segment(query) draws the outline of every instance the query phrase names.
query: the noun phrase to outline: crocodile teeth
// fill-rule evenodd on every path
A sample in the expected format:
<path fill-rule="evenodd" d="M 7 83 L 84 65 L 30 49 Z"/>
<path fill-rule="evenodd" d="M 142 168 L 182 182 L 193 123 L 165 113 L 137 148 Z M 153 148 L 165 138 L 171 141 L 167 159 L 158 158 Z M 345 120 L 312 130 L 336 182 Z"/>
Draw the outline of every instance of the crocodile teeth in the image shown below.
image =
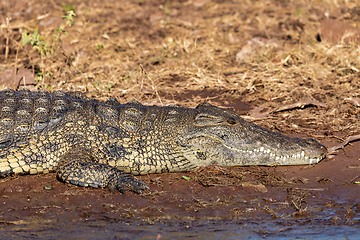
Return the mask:
<path fill-rule="evenodd" d="M 262 153 L 267 154 L 272 160 L 273 158 L 275 162 L 279 162 L 280 161 L 284 163 L 290 160 L 291 159 L 304 160 L 310 164 L 318 163 L 322 158 L 320 157 L 313 158 L 306 156 L 304 150 L 299 153 L 291 155 L 278 155 L 270 150 L 271 149 L 266 149 L 263 147 L 257 148 L 259 149 L 247 150 L 238 149 L 225 145 L 225 144 L 223 145 L 232 150 L 246 154 L 253 155 L 257 155 L 258 153 Z"/>

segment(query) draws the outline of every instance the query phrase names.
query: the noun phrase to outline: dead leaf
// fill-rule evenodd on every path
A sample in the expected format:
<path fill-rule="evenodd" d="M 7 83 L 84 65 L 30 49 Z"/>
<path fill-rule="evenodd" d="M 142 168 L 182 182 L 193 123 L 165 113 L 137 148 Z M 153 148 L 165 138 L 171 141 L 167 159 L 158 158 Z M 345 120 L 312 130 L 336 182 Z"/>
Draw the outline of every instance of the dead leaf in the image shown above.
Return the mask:
<path fill-rule="evenodd" d="M 264 185 L 260 183 L 261 184 L 254 184 L 246 182 L 244 183 L 242 183 L 241 186 L 244 187 L 249 187 L 254 188 L 258 191 L 264 193 L 268 191 L 268 190 Z"/>

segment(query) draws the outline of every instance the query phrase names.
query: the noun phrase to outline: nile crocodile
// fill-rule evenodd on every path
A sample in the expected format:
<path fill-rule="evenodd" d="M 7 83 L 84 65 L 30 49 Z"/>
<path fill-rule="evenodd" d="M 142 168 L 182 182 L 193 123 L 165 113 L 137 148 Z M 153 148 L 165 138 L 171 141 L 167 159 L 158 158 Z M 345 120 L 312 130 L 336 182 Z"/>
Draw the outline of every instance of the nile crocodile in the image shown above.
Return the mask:
<path fill-rule="evenodd" d="M 0 92 L 0 177 L 16 174 L 33 174 L 55 172 L 60 181 L 81 186 L 107 187 L 114 192 L 116 188 L 121 192 L 128 190 L 139 192 L 148 188 L 143 182 L 126 174 L 141 175 L 155 173 L 190 171 L 205 165 L 237 166 L 256 165 L 292 165 L 317 163 L 324 158 L 327 151 L 325 147 L 312 139 L 291 138 L 266 129 L 244 120 L 234 111 L 216 107 L 206 103 L 200 104 L 196 108 L 145 106 L 134 100 L 123 105 L 113 98 L 103 102 L 88 98 L 83 93 L 58 91 L 51 93 L 41 90 L 37 92 L 5 90 Z"/>

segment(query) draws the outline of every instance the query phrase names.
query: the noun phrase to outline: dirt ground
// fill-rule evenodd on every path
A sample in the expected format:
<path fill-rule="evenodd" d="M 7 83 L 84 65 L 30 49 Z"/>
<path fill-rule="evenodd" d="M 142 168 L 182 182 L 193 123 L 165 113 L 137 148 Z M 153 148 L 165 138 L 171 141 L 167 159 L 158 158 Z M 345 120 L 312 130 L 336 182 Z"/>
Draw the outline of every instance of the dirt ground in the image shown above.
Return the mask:
<path fill-rule="evenodd" d="M 269 129 L 293 136 L 314 138 L 329 148 L 336 146 L 352 135 L 356 140 L 360 132 L 360 46 L 360 2 L 353 0 L 344 1 L 320 0 L 286 1 L 281 0 L 253 1 L 192 0 L 184 1 L 137 0 L 114 1 L 108 0 L 68 1 L 2 0 L 0 4 L 0 83 L 3 88 L 20 88 L 74 91 L 81 91 L 94 98 L 104 100 L 111 96 L 123 102 L 135 99 L 144 104 L 162 106 L 172 104 L 191 108 L 204 101 L 218 106 L 235 110 L 246 119 Z M 271 223 L 281 227 L 271 229 L 259 224 L 251 231 L 258 236 L 270 236 L 287 232 L 305 225 L 332 226 L 358 226 L 360 222 L 360 142 L 352 141 L 315 166 L 234 167 L 230 168 L 210 166 L 195 172 L 140 176 L 152 190 L 139 195 L 133 193 L 113 194 L 106 189 L 79 188 L 58 182 L 54 174 L 31 176 L 12 177 L 0 180 L 0 230 L 3 236 L 13 237 L 50 238 L 57 236 L 50 234 L 70 225 L 77 226 L 75 232 L 87 231 L 87 238 L 97 236 L 88 228 L 80 228 L 95 222 L 104 222 L 104 226 L 96 225 L 98 230 L 106 232 L 108 238 L 132 238 L 140 236 L 159 239 L 167 235 L 164 226 L 172 225 L 172 232 L 193 231 L 200 227 L 208 228 L 215 233 L 220 225 L 231 221 L 246 229 L 246 224 Z M 109 227 L 113 223 L 127 223 L 122 226 L 123 235 Z M 71 9 L 75 12 L 72 25 L 67 25 L 70 19 L 63 18 Z M 40 33 L 23 46 L 23 39 L 36 31 Z M 154 227 L 152 231 L 135 228 L 134 225 Z"/>

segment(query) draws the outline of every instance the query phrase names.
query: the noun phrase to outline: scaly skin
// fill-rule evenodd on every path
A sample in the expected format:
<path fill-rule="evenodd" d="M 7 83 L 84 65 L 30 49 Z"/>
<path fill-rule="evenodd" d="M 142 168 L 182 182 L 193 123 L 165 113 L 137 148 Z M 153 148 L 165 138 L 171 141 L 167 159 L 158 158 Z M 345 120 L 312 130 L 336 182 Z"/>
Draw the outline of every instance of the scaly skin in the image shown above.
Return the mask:
<path fill-rule="evenodd" d="M 200 105 L 194 109 L 171 106 L 166 107 L 146 106 L 134 101 L 122 105 L 111 97 L 106 103 L 87 98 L 84 94 L 77 92 L 64 93 L 60 91 L 52 93 L 41 91 L 37 92 L 4 90 L 0 92 L 0 178 L 12 174 L 33 174 L 55 172 L 60 180 L 80 186 L 109 187 L 113 192 L 116 188 L 122 192 L 126 190 L 138 192 L 149 187 L 142 182 L 125 174 L 141 175 L 153 173 L 189 171 L 204 165 L 214 164 L 224 166 L 269 165 L 292 165 L 317 163 L 324 158 L 327 151 L 325 147 L 312 139 L 291 138 L 268 130 L 246 121 L 233 111 L 219 108 L 206 103 Z"/>

